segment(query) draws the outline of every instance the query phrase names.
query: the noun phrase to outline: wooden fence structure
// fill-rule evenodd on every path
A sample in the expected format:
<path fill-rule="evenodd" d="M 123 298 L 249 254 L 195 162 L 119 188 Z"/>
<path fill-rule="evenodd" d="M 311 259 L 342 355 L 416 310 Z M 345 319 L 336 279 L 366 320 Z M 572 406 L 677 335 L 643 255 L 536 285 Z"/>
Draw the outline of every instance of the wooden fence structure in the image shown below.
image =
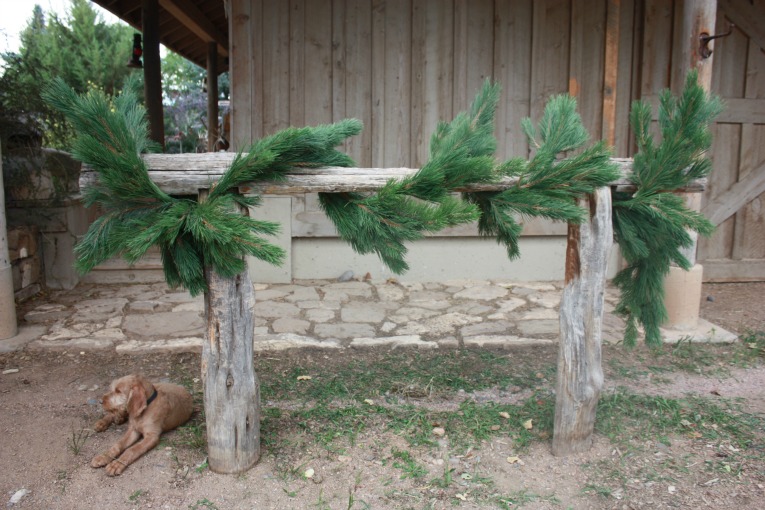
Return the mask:
<path fill-rule="evenodd" d="M 594 428 L 595 412 L 603 382 L 601 363 L 602 324 L 608 255 L 612 245 L 611 190 L 634 190 L 629 180 L 624 177 L 588 196 L 581 204 L 590 214 L 582 225 L 568 225 L 565 280 L 560 307 L 560 341 L 553 448 L 554 455 L 565 455 L 589 449 Z M 254 303 L 251 286 L 246 274 L 229 279 L 207 276 L 210 288 L 205 301 L 209 325 L 211 319 L 225 321 L 227 335 L 212 336 L 209 326 L 203 352 L 203 373 L 210 383 L 205 383 L 205 397 L 224 398 L 229 377 L 257 379 L 248 360 L 252 359 L 252 307 Z M 373 192 L 390 179 L 399 179 L 418 170 L 408 168 L 321 168 L 317 169 L 292 169 L 281 182 L 259 182 L 239 188 L 241 194 L 269 194 Z M 204 196 L 211 185 L 220 178 L 236 155 L 231 152 L 181 155 L 144 155 L 150 177 L 164 191 L 171 194 Z M 233 441 L 224 414 L 216 417 L 215 427 L 208 430 L 211 469 L 220 472 L 235 472 L 250 467 L 250 460 L 242 465 L 217 461 L 218 455 L 225 456 L 225 444 Z M 505 178 L 499 181 L 466 187 L 461 191 L 486 191 L 506 189 L 516 184 L 516 178 Z M 86 169 L 81 175 L 80 186 L 85 187 L 95 183 L 98 174 Z M 625 177 L 633 166 L 630 159 L 614 159 Z M 250 311 L 238 322 L 230 316 L 232 309 Z M 705 182 L 697 181 L 683 191 L 702 192 Z M 248 412 L 248 423 L 259 416 L 259 404 L 256 410 Z M 255 462 L 259 453 L 259 444 L 249 448 L 255 452 Z"/>

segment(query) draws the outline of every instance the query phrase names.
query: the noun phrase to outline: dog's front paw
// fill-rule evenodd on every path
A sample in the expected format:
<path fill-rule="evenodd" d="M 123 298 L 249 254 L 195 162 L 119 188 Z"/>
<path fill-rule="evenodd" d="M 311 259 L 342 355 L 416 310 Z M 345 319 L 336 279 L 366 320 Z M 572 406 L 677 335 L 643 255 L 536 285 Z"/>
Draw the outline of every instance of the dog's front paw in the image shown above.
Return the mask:
<path fill-rule="evenodd" d="M 94 468 L 99 468 L 107 465 L 112 459 L 108 456 L 104 454 L 100 454 L 93 458 L 90 465 Z"/>
<path fill-rule="evenodd" d="M 124 471 L 127 466 L 122 462 L 118 460 L 114 460 L 106 466 L 105 470 L 108 476 L 115 476 L 119 475 Z"/>
<path fill-rule="evenodd" d="M 95 423 L 93 428 L 97 432 L 102 432 L 108 429 L 112 422 L 112 420 L 106 417 L 100 419 Z"/>

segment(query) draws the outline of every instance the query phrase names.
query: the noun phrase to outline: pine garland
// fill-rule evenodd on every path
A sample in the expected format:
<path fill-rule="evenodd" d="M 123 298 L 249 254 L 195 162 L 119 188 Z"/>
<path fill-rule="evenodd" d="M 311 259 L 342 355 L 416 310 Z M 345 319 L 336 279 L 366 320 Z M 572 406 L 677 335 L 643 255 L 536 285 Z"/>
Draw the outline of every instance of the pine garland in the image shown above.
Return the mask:
<path fill-rule="evenodd" d="M 77 267 L 82 273 L 119 254 L 133 264 L 154 244 L 160 247 L 167 282 L 196 294 L 206 290 L 204 267 L 209 266 L 225 277 L 242 272 L 246 254 L 278 265 L 285 253 L 259 236 L 276 234 L 280 226 L 241 215 L 238 208 L 258 205 L 260 197 L 243 197 L 236 192 L 239 185 L 258 180 L 279 180 L 291 167 L 352 166 L 352 159 L 333 148 L 361 130 L 361 122 L 352 119 L 313 128 L 290 128 L 256 142 L 245 152 L 238 154 L 222 178 L 212 186 L 205 202 L 169 197 L 152 182 L 140 153 L 157 150 L 149 139 L 144 110 L 129 91 L 112 100 L 96 90 L 79 97 L 59 79 L 48 88 L 44 97 L 70 119 L 78 134 L 73 150 L 74 156 L 97 170 L 100 181 L 84 192 L 85 205 L 99 204 L 105 213 L 93 223 L 76 249 Z M 521 126 L 535 153 L 529 161 L 518 157 L 496 165 L 493 123 L 500 87 L 486 82 L 468 112 L 459 114 L 451 123 L 440 123 L 432 137 L 429 161 L 412 176 L 398 180 L 392 179 L 376 193 L 320 194 L 321 205 L 343 238 L 359 253 L 375 253 L 397 274 L 406 270 L 406 243 L 447 227 L 477 220 L 481 235 L 495 237 L 512 259 L 518 256 L 518 240 L 521 230 L 515 216 L 538 216 L 577 224 L 587 217 L 576 201 L 619 177 L 603 141 L 585 148 L 589 137 L 576 110 L 576 100 L 565 95 L 551 98 L 537 127 L 526 118 Z M 672 191 L 708 174 L 712 166 L 705 155 L 711 144 L 709 125 L 721 108 L 719 100 L 708 97 L 697 83 L 695 72 L 689 74 L 682 96 L 676 100 L 668 92 L 662 93 L 659 114 L 662 142 L 656 145 L 650 132 L 651 112 L 646 102 L 634 102 L 630 118 L 639 149 L 630 178 L 637 188 L 634 193 L 614 192 L 613 218 L 616 239 L 629 265 L 613 280 L 623 293 L 616 311 L 627 317 L 626 345 L 636 343 L 638 321 L 644 325 L 648 345 L 660 343 L 659 325 L 667 318 L 663 302 L 663 280 L 672 262 L 687 270 L 690 265 L 679 250 L 692 244 L 687 229 L 710 235 L 713 226 L 700 214 L 688 210 Z M 473 184 L 494 182 L 503 177 L 517 177 L 517 185 L 502 191 L 463 193 L 461 201 L 452 192 Z"/>
<path fill-rule="evenodd" d="M 690 269 L 690 264 L 679 249 L 693 245 L 688 229 L 708 237 L 715 228 L 704 216 L 685 207 L 683 199 L 671 192 L 688 185 L 691 181 L 707 176 L 711 169 L 711 162 L 705 155 L 711 145 L 710 124 L 722 108 L 718 98 L 709 97 L 697 81 L 697 72 L 689 72 L 682 95 L 676 100 L 668 90 L 661 93 L 658 119 L 662 140 L 657 145 L 650 132 L 651 108 L 645 101 L 633 102 L 630 118 L 632 128 L 635 133 L 638 152 L 634 157 L 633 169 L 629 178 L 636 187 L 635 193 L 613 193 L 613 217 L 615 237 L 628 264 L 614 279 L 614 283 L 621 291 L 621 297 L 615 311 L 626 317 L 625 345 L 634 346 L 638 335 L 637 323 L 644 325 L 646 343 L 653 346 L 661 344 L 660 325 L 668 318 L 664 302 L 664 279 L 672 263 L 686 270 Z"/>
<path fill-rule="evenodd" d="M 518 256 L 518 238 L 522 230 L 513 216 L 540 216 L 561 221 L 582 222 L 586 213 L 576 204 L 576 200 L 615 179 L 619 174 L 609 159 L 609 152 L 603 143 L 598 143 L 567 160 L 558 160 L 561 154 L 582 148 L 589 137 L 576 110 L 576 100 L 567 96 L 557 96 L 548 103 L 537 130 L 527 118 L 523 127 L 536 151 L 533 160 L 513 159 L 498 166 L 495 161 L 494 116 L 500 92 L 500 86 L 486 81 L 468 112 L 457 115 L 451 123 L 440 123 L 432 138 L 429 161 L 413 176 L 399 180 L 391 179 L 379 192 L 372 194 L 321 194 L 321 205 L 341 236 L 360 254 L 375 252 L 394 273 L 401 273 L 409 268 L 405 261 L 406 242 L 422 238 L 425 232 L 434 232 L 446 227 L 477 220 L 481 235 L 496 237 L 498 243 L 504 244 L 511 259 Z M 517 185 L 505 191 L 464 193 L 461 201 L 449 194 L 457 189 L 473 184 L 493 182 L 504 176 L 520 178 Z"/>
<path fill-rule="evenodd" d="M 586 218 L 586 211 L 577 205 L 577 200 L 616 179 L 619 175 L 617 168 L 610 160 L 610 153 L 604 142 L 598 142 L 567 159 L 561 159 L 564 154 L 581 149 L 588 140 L 589 136 L 576 109 L 576 99 L 566 95 L 552 97 L 547 104 L 537 129 L 528 118 L 523 120 L 522 127 L 535 153 L 530 161 L 520 158 L 513 158 L 498 166 L 497 171 L 499 175 L 518 178 L 517 185 L 502 191 L 470 193 L 464 194 L 466 200 L 477 205 L 481 212 L 478 225 L 480 234 L 489 237 L 495 237 L 497 242 L 505 246 L 509 258 L 513 259 L 519 256 L 518 242 L 522 229 L 514 217 L 543 217 L 551 220 L 580 223 Z"/>
<path fill-rule="evenodd" d="M 358 193 L 320 194 L 321 207 L 333 222 L 341 238 L 350 244 L 355 251 L 361 254 L 376 252 L 382 261 L 396 274 L 404 273 L 409 267 L 404 258 L 407 252 L 406 243 L 423 237 L 425 232 L 436 232 L 444 228 L 476 220 L 480 214 L 475 206 L 451 195 L 454 189 L 473 183 L 491 182 L 496 179 L 493 156 L 496 146 L 493 130 L 493 121 L 500 89 L 486 81 L 468 113 L 462 112 L 450 123 L 440 122 L 432 137 L 428 162 L 412 176 L 399 180 L 391 179 L 378 192 L 368 195 Z"/>
<path fill-rule="evenodd" d="M 151 180 L 140 154 L 158 149 L 149 141 L 145 111 L 129 90 L 112 100 L 98 90 L 79 96 L 60 79 L 54 81 L 45 91 L 44 98 L 68 118 L 78 134 L 73 147 L 73 156 L 94 168 L 99 176 L 98 183 L 83 192 L 85 206 L 100 205 L 104 213 L 92 225 L 75 249 L 77 269 L 84 274 L 111 257 L 122 255 L 130 264 L 139 260 L 151 246 L 157 245 L 161 252 L 165 277 L 168 285 L 185 287 L 194 296 L 208 289 L 203 271 L 207 265 L 222 276 L 234 276 L 245 269 L 244 255 L 250 255 L 273 264 L 280 264 L 284 257 L 283 249 L 270 244 L 260 236 L 277 234 L 279 224 L 254 219 L 239 212 L 239 208 L 259 205 L 259 197 L 243 197 L 236 192 L 239 185 L 256 180 L 283 178 L 285 172 L 291 167 L 353 166 L 353 160 L 333 148 L 346 138 L 360 132 L 362 123 L 352 118 L 335 124 L 308 128 L 289 128 L 254 143 L 246 152 L 238 154 L 222 178 L 211 186 L 207 199 L 201 202 L 172 197 L 159 189 Z"/>

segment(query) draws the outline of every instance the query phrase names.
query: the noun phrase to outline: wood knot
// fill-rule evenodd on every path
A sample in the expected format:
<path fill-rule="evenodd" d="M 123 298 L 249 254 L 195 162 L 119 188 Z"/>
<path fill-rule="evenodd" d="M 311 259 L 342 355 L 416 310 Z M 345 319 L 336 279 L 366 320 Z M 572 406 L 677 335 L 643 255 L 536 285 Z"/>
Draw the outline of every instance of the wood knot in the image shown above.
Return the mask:
<path fill-rule="evenodd" d="M 226 385 L 229 389 L 234 384 L 234 380 L 232 376 L 230 375 L 228 375 L 226 381 Z"/>

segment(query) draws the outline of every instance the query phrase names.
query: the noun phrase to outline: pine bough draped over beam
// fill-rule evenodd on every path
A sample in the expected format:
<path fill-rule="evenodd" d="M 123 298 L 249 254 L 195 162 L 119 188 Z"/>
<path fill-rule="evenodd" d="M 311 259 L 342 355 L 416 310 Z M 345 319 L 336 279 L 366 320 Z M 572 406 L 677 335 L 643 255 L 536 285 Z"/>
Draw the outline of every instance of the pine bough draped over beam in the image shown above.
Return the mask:
<path fill-rule="evenodd" d="M 73 155 L 99 172 L 99 183 L 85 191 L 85 205 L 100 204 L 104 212 L 76 248 L 78 270 L 84 272 L 119 254 L 131 263 L 137 261 L 153 244 L 160 247 L 167 282 L 196 294 L 205 291 L 204 266 L 209 266 L 225 277 L 243 271 L 245 254 L 279 265 L 284 252 L 259 236 L 277 234 L 279 225 L 242 215 L 240 209 L 259 205 L 259 197 L 243 197 L 236 192 L 239 185 L 258 180 L 280 180 L 291 167 L 352 166 L 354 161 L 334 148 L 362 129 L 359 121 L 352 119 L 314 128 L 290 128 L 258 141 L 237 156 L 220 181 L 211 183 L 208 196 L 203 202 L 169 196 L 152 183 L 140 154 L 156 149 L 148 140 L 145 113 L 129 91 L 112 100 L 96 90 L 80 97 L 59 80 L 48 89 L 46 99 L 66 114 L 78 133 Z M 440 123 L 432 137 L 428 162 L 412 176 L 388 182 L 375 193 L 320 194 L 321 205 L 342 236 L 358 253 L 375 253 L 396 274 L 406 271 L 406 243 L 443 228 L 477 220 L 480 233 L 504 245 L 510 258 L 517 257 L 521 228 L 515 218 L 536 216 L 580 224 L 587 214 L 576 201 L 619 177 L 603 141 L 586 147 L 588 139 L 573 98 L 564 95 L 551 98 L 537 127 L 527 118 L 522 127 L 535 153 L 531 160 L 516 158 L 498 164 L 495 160 L 494 115 L 501 90 L 487 81 L 468 112 L 459 114 L 451 123 Z M 675 101 L 668 93 L 662 96 L 662 143 L 656 147 L 647 131 L 651 115 L 647 105 L 636 102 L 631 116 L 639 147 L 631 179 L 638 189 L 634 194 L 615 193 L 614 216 L 616 237 L 630 265 L 616 277 L 623 296 L 617 310 L 628 318 L 627 344 L 634 344 L 637 322 L 644 324 L 649 344 L 659 342 L 658 327 L 665 316 L 662 279 L 671 260 L 686 268 L 688 264 L 677 249 L 691 242 L 685 228 L 707 234 L 712 230 L 701 216 L 688 210 L 671 191 L 707 174 L 711 166 L 704 155 L 709 146 L 709 125 L 720 104 L 706 97 L 691 74 L 681 100 Z M 517 177 L 517 183 L 504 191 L 468 192 L 457 198 L 452 191 L 472 185 L 497 181 L 504 177 Z"/>
<path fill-rule="evenodd" d="M 638 333 L 637 324 L 643 323 L 647 345 L 657 345 L 661 343 L 660 325 L 667 319 L 663 283 L 672 263 L 686 270 L 690 269 L 690 263 L 679 250 L 694 245 L 688 229 L 709 236 L 715 228 L 704 216 L 685 207 L 682 197 L 672 193 L 698 178 L 706 177 L 712 169 L 710 160 L 705 156 L 711 145 L 711 133 L 709 127 L 722 108 L 719 98 L 710 98 L 698 83 L 696 70 L 688 74 L 683 92 L 679 98 L 674 98 L 668 90 L 661 93 L 658 120 L 661 136 L 661 142 L 656 144 L 650 130 L 652 116 L 649 104 L 643 101 L 633 103 L 630 118 L 638 149 L 630 178 L 637 190 L 633 193 L 613 193 L 613 217 L 615 237 L 628 266 L 617 274 L 614 282 L 621 291 L 621 298 L 615 310 L 627 318 L 625 344 L 635 345 Z"/>

